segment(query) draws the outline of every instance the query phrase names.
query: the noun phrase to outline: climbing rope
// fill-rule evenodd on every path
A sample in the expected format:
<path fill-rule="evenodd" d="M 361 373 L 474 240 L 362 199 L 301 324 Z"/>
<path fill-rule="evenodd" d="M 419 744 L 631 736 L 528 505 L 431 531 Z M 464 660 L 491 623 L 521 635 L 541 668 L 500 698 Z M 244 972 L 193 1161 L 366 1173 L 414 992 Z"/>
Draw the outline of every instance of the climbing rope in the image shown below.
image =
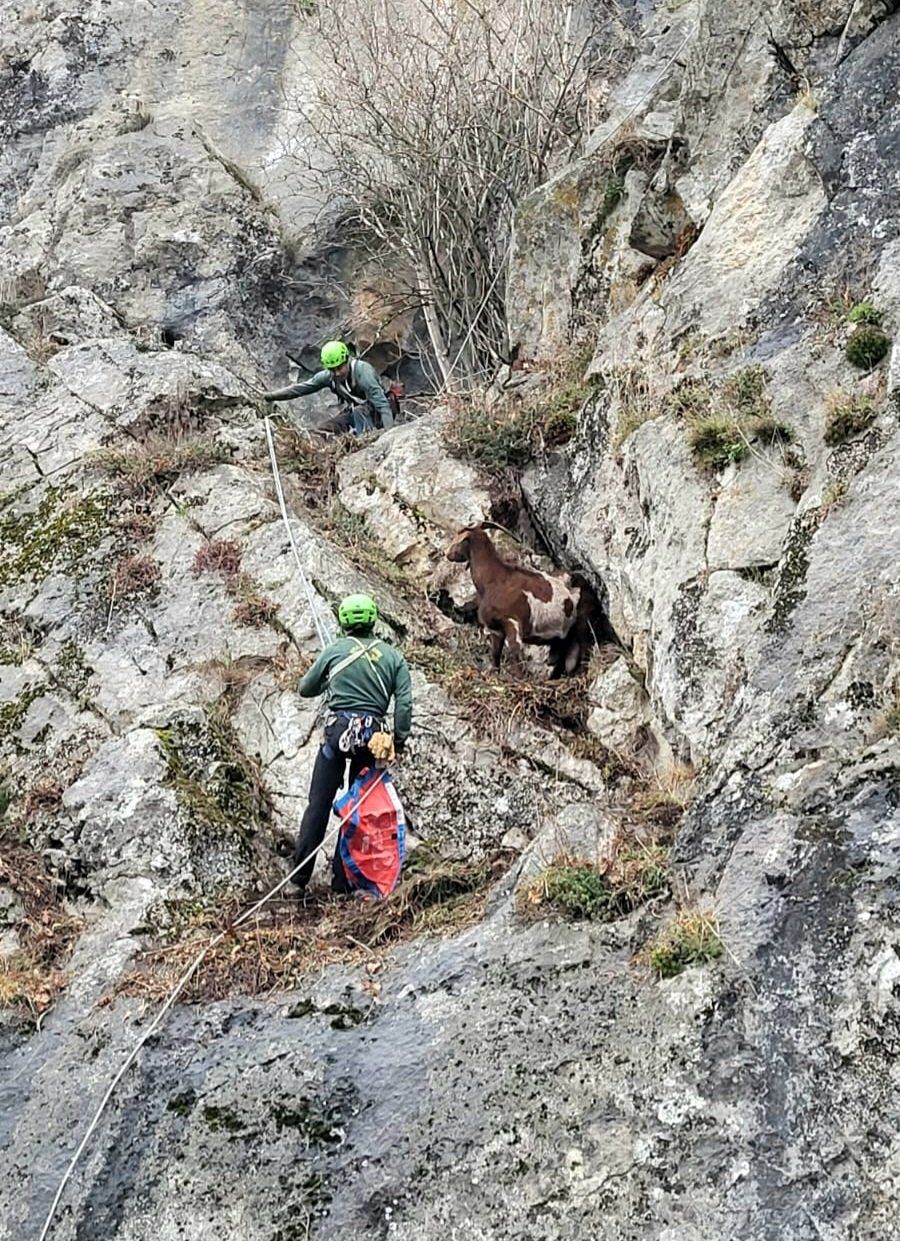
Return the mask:
<path fill-rule="evenodd" d="M 301 869 L 323 849 L 323 845 L 319 845 L 249 909 L 232 922 L 206 945 L 181 975 L 154 1019 L 140 1037 L 107 1089 L 84 1136 L 73 1155 L 58 1188 L 40 1235 L 39 1241 L 46 1241 L 65 1189 L 79 1160 L 95 1130 L 118 1085 L 144 1046 L 161 1024 L 165 1016 L 209 953 L 236 929 L 262 909 L 264 905 L 282 890 Z M 386 768 L 339 821 L 338 832 L 347 820 L 382 782 L 387 772 Z"/>
<path fill-rule="evenodd" d="M 299 575 L 303 584 L 313 622 L 320 645 L 323 649 L 335 635 L 328 632 L 319 615 L 318 604 L 302 563 L 295 539 L 285 501 L 275 449 L 270 419 L 265 416 L 264 423 L 266 436 L 275 487 L 282 517 L 287 532 Z"/>
<path fill-rule="evenodd" d="M 65 1189 L 80 1159 L 121 1081 L 147 1042 L 157 1030 L 168 1012 L 210 952 L 235 930 L 256 914 L 291 881 L 296 874 L 323 849 L 320 844 L 259 900 L 212 939 L 198 954 L 180 976 L 154 1019 L 138 1040 L 107 1089 L 83 1137 L 69 1163 L 55 1195 L 38 1241 L 46 1241 Z M 303 584 L 316 633 L 321 647 L 325 647 L 331 639 L 329 633 L 319 614 L 317 601 L 301 561 L 286 505 L 275 450 L 270 419 L 265 416 L 264 423 L 274 482 L 281 513 L 299 574 Z M 386 773 L 386 768 L 339 822 L 338 830 L 382 782 Z"/>

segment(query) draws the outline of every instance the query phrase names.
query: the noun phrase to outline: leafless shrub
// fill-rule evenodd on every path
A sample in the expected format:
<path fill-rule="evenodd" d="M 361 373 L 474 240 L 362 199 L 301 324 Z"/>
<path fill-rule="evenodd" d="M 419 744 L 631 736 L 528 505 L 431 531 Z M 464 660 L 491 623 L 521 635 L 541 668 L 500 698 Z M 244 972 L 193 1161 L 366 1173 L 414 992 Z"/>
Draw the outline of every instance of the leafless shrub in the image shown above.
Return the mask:
<path fill-rule="evenodd" d="M 292 103 L 301 111 L 327 167 L 310 172 L 343 208 L 343 236 L 354 236 L 387 266 L 410 275 L 410 304 L 422 308 L 433 355 L 445 386 L 490 371 L 506 353 L 505 271 L 513 213 L 528 193 L 547 179 L 553 168 L 577 153 L 588 126 L 588 86 L 600 41 L 574 4 L 549 5 L 539 0 L 521 0 L 513 7 L 500 0 L 458 5 L 447 0 L 334 0 L 312 19 L 320 37 L 323 67 L 313 99 Z"/>

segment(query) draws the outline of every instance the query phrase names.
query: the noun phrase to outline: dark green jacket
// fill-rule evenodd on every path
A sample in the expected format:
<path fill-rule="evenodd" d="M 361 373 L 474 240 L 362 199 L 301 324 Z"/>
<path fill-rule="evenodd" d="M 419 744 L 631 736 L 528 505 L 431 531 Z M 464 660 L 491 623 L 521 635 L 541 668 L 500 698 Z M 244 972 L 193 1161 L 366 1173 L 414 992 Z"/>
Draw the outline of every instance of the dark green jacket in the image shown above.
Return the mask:
<path fill-rule="evenodd" d="M 381 417 L 384 426 L 390 426 L 392 415 L 387 397 L 375 369 L 365 360 L 351 358 L 349 375 L 346 384 L 336 381 L 329 370 L 319 371 L 309 380 L 291 385 L 282 389 L 266 392 L 263 399 L 274 401 L 289 400 L 329 388 L 341 399 L 354 398 L 358 402 L 368 401 Z"/>
<path fill-rule="evenodd" d="M 361 639 L 346 635 L 326 647 L 298 684 L 297 691 L 301 697 L 316 697 L 324 691 L 329 709 L 336 711 L 349 711 L 386 718 L 391 698 L 394 698 L 394 733 L 396 740 L 405 741 L 410 732 L 412 719 L 412 700 L 409 668 L 402 654 L 385 642 L 369 637 Z M 365 651 L 340 670 L 334 671 L 349 657 L 360 650 L 361 645 Z"/>

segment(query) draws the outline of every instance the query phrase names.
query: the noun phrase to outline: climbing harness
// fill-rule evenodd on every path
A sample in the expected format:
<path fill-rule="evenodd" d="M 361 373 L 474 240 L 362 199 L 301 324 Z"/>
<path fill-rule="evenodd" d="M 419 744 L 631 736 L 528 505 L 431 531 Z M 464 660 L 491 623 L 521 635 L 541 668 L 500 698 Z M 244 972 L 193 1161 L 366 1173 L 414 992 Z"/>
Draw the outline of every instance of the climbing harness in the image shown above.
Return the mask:
<path fill-rule="evenodd" d="M 281 513 L 299 574 L 304 587 L 315 630 L 321 647 L 324 648 L 334 638 L 334 629 L 329 623 L 327 628 L 319 615 L 316 599 L 312 590 L 301 560 L 287 510 L 276 456 L 270 418 L 264 417 L 264 423 L 274 482 Z"/>
<path fill-rule="evenodd" d="M 165 1016 L 209 953 L 235 930 L 255 914 L 293 879 L 296 874 L 324 847 L 320 844 L 259 900 L 210 941 L 182 974 L 157 1015 L 140 1037 L 107 1089 L 86 1132 L 71 1159 L 56 1193 L 38 1241 L 46 1241 L 65 1189 L 79 1160 L 98 1124 L 118 1085 L 144 1046 L 160 1026 Z M 386 778 L 388 771 L 384 768 L 339 821 L 339 833 L 347 821 Z"/>

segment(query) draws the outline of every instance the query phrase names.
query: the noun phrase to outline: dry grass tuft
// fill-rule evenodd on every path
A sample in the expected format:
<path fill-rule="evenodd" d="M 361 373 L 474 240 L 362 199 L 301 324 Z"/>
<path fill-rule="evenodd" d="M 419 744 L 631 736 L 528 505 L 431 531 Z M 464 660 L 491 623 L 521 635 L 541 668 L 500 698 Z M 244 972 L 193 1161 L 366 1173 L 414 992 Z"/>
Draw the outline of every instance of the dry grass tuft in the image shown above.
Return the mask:
<path fill-rule="evenodd" d="M 345 434 L 326 437 L 292 427 L 279 426 L 274 431 L 280 467 L 302 491 L 304 500 L 314 509 L 320 508 L 334 498 L 337 488 L 337 468 L 342 459 L 368 442 L 368 437 Z"/>
<path fill-rule="evenodd" d="M 252 922 L 237 929 L 211 951 L 182 995 L 184 1002 L 200 1002 L 241 994 L 262 994 L 291 989 L 327 964 L 369 961 L 375 951 L 420 934 L 453 934 L 480 918 L 490 888 L 511 860 L 509 854 L 499 854 L 480 863 L 449 862 L 436 857 L 423 846 L 413 855 L 395 892 L 384 901 L 369 901 L 335 896 L 323 889 L 315 889 L 303 902 L 287 899 L 272 903 Z M 175 926 L 178 942 L 160 945 L 146 951 L 119 987 L 123 992 L 156 1001 L 163 999 L 196 955 L 240 914 L 242 905 L 236 902 L 190 913 L 187 921 Z"/>
<path fill-rule="evenodd" d="M 44 814 L 49 814 L 55 812 L 61 804 L 64 788 L 57 780 L 48 780 L 36 784 L 31 787 L 24 798 L 22 809 L 22 815 L 25 822 L 30 822 Z"/>
<path fill-rule="evenodd" d="M 8 1009 L 15 1015 L 38 1024 L 65 986 L 67 979 L 61 967 L 67 959 L 82 928 L 82 920 L 66 912 L 61 905 L 55 886 L 38 854 L 26 845 L 4 838 L 0 842 L 0 882 L 9 886 L 24 906 L 24 917 L 14 926 L 22 948 L 9 956 L 0 958 L 0 1007 Z"/>
<path fill-rule="evenodd" d="M 242 550 L 241 545 L 237 540 L 210 539 L 200 546 L 195 553 L 192 569 L 195 575 L 217 572 L 229 577 L 238 573 L 241 565 Z"/>
<path fill-rule="evenodd" d="M 162 575 L 159 563 L 151 557 L 139 555 L 129 555 L 118 560 L 114 566 L 110 577 L 109 594 L 110 598 L 118 600 L 141 597 L 153 594 L 158 590 Z"/>
<path fill-rule="evenodd" d="M 671 767 L 657 773 L 648 784 L 637 792 L 632 803 L 633 810 L 645 819 L 664 827 L 674 826 L 696 794 L 697 778 L 695 770 L 689 764 L 676 764 Z"/>
<path fill-rule="evenodd" d="M 566 443 L 575 434 L 578 412 L 592 391 L 584 376 L 593 350 L 587 346 L 573 349 L 546 365 L 544 382 L 540 387 L 526 390 L 523 396 L 514 391 L 490 405 L 472 400 L 457 399 L 442 433 L 450 455 L 473 462 L 488 470 L 519 469 L 548 450 Z"/>
<path fill-rule="evenodd" d="M 436 644 L 407 643 L 403 650 L 409 662 L 441 685 L 479 732 L 501 745 L 508 743 L 512 731 L 522 724 L 560 729 L 559 738 L 574 755 L 600 766 L 607 780 L 636 775 L 636 770 L 627 757 L 613 753 L 585 730 L 590 708 L 587 692 L 599 668 L 609 661 L 610 655 L 602 650 L 595 651 L 587 668 L 579 674 L 555 680 L 537 679 L 527 669 L 517 676 L 514 666 L 506 665 L 499 671 L 477 667 L 474 662 L 486 656 L 484 636 L 473 629 L 465 629 L 458 634 L 453 648 Z"/>
<path fill-rule="evenodd" d="M 168 485 L 175 481 L 181 474 L 205 469 L 226 459 L 224 451 L 211 440 L 205 437 L 150 432 L 140 441 L 136 441 L 119 448 L 104 448 L 93 454 L 91 460 L 96 467 L 112 477 L 126 494 L 134 494 Z"/>

